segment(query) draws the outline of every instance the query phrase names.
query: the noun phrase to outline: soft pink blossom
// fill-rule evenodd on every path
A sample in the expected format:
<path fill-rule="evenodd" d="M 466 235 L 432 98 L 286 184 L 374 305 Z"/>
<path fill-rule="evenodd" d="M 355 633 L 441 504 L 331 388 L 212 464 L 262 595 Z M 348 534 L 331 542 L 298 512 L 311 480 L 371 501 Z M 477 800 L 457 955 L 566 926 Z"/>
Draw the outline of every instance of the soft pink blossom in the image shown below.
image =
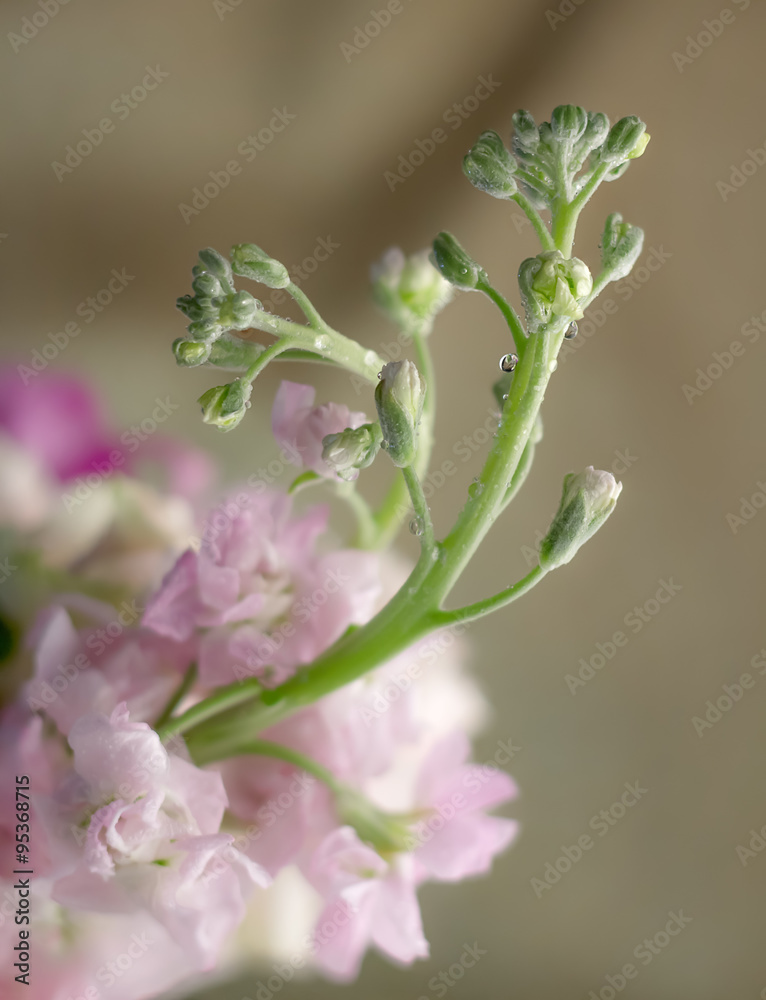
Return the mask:
<path fill-rule="evenodd" d="M 133 913 L 141 909 L 151 914 L 183 949 L 195 967 L 211 968 L 221 948 L 245 915 L 246 899 L 254 885 L 268 885 L 267 873 L 232 846 L 235 837 L 218 831 L 228 801 L 219 773 L 201 770 L 182 758 L 168 754 L 155 732 L 145 723 L 131 722 L 125 704 L 118 706 L 109 717 L 93 713 L 79 718 L 68 737 L 74 756 L 72 775 L 59 792 L 57 817 L 64 827 L 79 807 L 84 834 L 73 865 L 55 881 L 53 899 L 69 908 L 107 913 Z"/>
<path fill-rule="evenodd" d="M 327 902 L 317 924 L 316 939 L 316 960 L 325 973 L 340 981 L 350 981 L 357 975 L 367 947 L 372 943 L 384 954 L 403 964 L 409 964 L 418 958 L 428 958 L 429 948 L 424 935 L 417 896 L 415 863 L 411 855 L 403 854 L 386 861 L 370 847 L 362 843 L 353 828 L 341 827 L 329 835 L 318 848 L 307 871 L 307 877 Z"/>
<path fill-rule="evenodd" d="M 361 412 L 352 412 L 343 404 L 329 403 L 314 407 L 315 391 L 314 387 L 283 380 L 276 394 L 272 412 L 272 431 L 278 443 L 288 454 L 297 453 L 302 464 L 325 478 L 341 479 L 322 459 L 323 440 L 326 435 L 341 432 L 347 428 L 355 429 L 367 422 L 367 416 Z"/>
<path fill-rule="evenodd" d="M 244 492 L 217 508 L 205 523 L 200 552 L 186 551 L 149 603 L 142 622 L 147 628 L 181 643 L 193 637 L 198 641 L 200 678 L 204 686 L 217 686 L 256 675 L 269 685 L 284 680 L 331 645 L 351 625 L 363 623 L 371 616 L 378 592 L 377 559 L 371 554 L 356 550 L 339 550 L 323 556 L 315 552 L 316 539 L 326 529 L 327 509 L 316 506 L 300 517 L 291 516 L 291 499 L 283 494 Z"/>

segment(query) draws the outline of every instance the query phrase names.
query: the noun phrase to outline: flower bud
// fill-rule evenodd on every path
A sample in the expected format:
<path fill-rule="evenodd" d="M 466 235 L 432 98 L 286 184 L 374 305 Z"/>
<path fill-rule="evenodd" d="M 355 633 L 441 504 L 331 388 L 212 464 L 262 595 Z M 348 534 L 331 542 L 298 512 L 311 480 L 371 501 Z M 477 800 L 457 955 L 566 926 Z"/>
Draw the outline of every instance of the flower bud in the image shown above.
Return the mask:
<path fill-rule="evenodd" d="M 359 471 L 371 465 L 381 447 L 382 439 L 382 432 L 378 424 L 365 424 L 355 429 L 347 428 L 341 432 L 328 435 L 323 438 L 322 460 L 343 480 L 352 481 L 358 478 Z"/>
<path fill-rule="evenodd" d="M 612 473 L 595 470 L 591 465 L 583 473 L 567 475 L 564 480 L 563 492 L 560 506 L 540 547 L 540 565 L 543 569 L 550 570 L 569 562 L 578 550 L 601 526 L 612 512 L 623 485 L 616 482 Z"/>
<path fill-rule="evenodd" d="M 180 366 L 193 367 L 203 364 L 209 359 L 211 351 L 211 344 L 203 341 L 188 340 L 184 338 L 178 338 L 173 343 L 173 351 L 177 362 Z"/>
<path fill-rule="evenodd" d="M 644 139 L 646 125 L 635 116 L 627 116 L 618 121 L 610 130 L 601 151 L 601 159 L 606 162 L 617 164 L 628 159 L 635 158 L 642 154 L 648 142 L 648 136 Z"/>
<path fill-rule="evenodd" d="M 463 169 L 466 176 L 476 188 L 497 198 L 508 199 L 517 192 L 517 186 L 513 174 L 517 171 L 517 166 L 498 133 L 493 131 L 484 131 L 463 160 Z"/>
<path fill-rule="evenodd" d="M 186 316 L 193 321 L 198 321 L 206 317 L 205 311 L 195 297 L 189 295 L 185 295 L 176 299 L 176 307 Z"/>
<path fill-rule="evenodd" d="M 224 370 L 236 372 L 244 372 L 266 349 L 265 345 L 254 341 L 247 341 L 235 336 L 225 334 L 210 345 L 209 363 Z"/>
<path fill-rule="evenodd" d="M 233 272 L 238 275 L 249 278 L 265 285 L 270 288 L 279 289 L 285 288 L 291 281 L 287 268 L 282 264 L 271 257 L 255 244 L 240 244 L 232 248 L 231 259 Z"/>
<path fill-rule="evenodd" d="M 571 144 L 577 141 L 583 134 L 588 124 L 588 115 L 584 108 L 573 105 L 562 105 L 555 108 L 552 113 L 550 125 L 553 136 L 558 142 Z"/>
<path fill-rule="evenodd" d="M 375 399 L 382 435 L 382 447 L 386 449 L 395 465 L 402 468 L 411 465 L 417 452 L 417 433 L 425 397 L 426 387 L 414 363 L 407 360 L 384 364 L 380 374 L 380 380 L 375 390 Z"/>
<path fill-rule="evenodd" d="M 580 319 L 584 314 L 578 300 L 588 295 L 592 289 L 592 278 L 586 264 L 577 258 L 565 259 L 559 250 L 542 252 L 538 257 L 525 260 L 519 269 L 519 283 L 531 333 L 555 315 L 571 319 Z"/>
<path fill-rule="evenodd" d="M 207 272 L 202 272 L 193 278 L 192 283 L 192 288 L 198 300 L 223 295 L 223 288 L 216 275 Z"/>
<path fill-rule="evenodd" d="M 187 329 L 190 337 L 195 340 L 207 341 L 214 340 L 222 331 L 222 327 L 216 318 L 205 318 L 205 319 L 194 321 L 188 325 Z"/>
<path fill-rule="evenodd" d="M 214 387 L 205 392 L 198 400 L 203 409 L 203 421 L 224 431 L 230 430 L 237 426 L 244 416 L 252 390 L 252 385 L 237 379 L 231 383 L 223 386 Z"/>
<path fill-rule="evenodd" d="M 419 322 L 433 318 L 453 297 L 453 289 L 429 259 L 429 252 L 425 249 L 407 258 L 399 247 L 391 247 L 371 269 L 373 295 L 377 303 L 395 322 L 407 328 L 413 321 Z"/>
<path fill-rule="evenodd" d="M 525 110 L 517 110 L 512 117 L 514 127 L 513 146 L 515 151 L 517 146 L 527 154 L 536 153 L 540 140 L 537 126 L 531 113 Z"/>
<path fill-rule="evenodd" d="M 450 233 L 442 232 L 435 239 L 433 245 L 432 259 L 444 278 L 451 284 L 462 290 L 475 290 L 480 282 L 487 280 L 487 273 L 467 253 L 458 242 Z"/>
<path fill-rule="evenodd" d="M 588 151 L 596 148 L 602 144 L 606 138 L 609 131 L 609 118 L 603 113 L 588 112 L 588 122 L 585 130 L 582 136 L 581 142 Z"/>
<path fill-rule="evenodd" d="M 606 220 L 601 246 L 602 250 L 602 262 L 604 271 L 608 272 L 610 281 L 620 280 L 628 275 L 640 254 L 643 246 L 644 236 L 643 230 L 624 222 L 621 213 L 612 213 Z"/>
<path fill-rule="evenodd" d="M 213 248 L 207 248 L 199 251 L 199 257 L 203 267 L 223 283 L 231 284 L 232 280 L 232 269 L 229 261 Z"/>

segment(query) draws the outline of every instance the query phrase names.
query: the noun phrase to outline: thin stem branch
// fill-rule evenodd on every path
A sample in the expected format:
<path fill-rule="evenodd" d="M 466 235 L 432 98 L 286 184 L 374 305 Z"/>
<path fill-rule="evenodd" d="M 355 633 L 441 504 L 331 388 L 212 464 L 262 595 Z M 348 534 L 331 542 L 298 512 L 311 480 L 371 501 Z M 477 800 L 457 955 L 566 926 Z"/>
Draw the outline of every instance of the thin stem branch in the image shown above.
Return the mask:
<path fill-rule="evenodd" d="M 497 306 L 505 319 L 512 334 L 517 355 L 521 358 L 527 345 L 527 333 L 518 315 L 513 307 L 500 292 L 487 282 L 480 281 L 477 285 L 477 289 L 485 293 Z"/>
<path fill-rule="evenodd" d="M 470 620 L 475 620 L 509 604 L 525 594 L 540 582 L 548 572 L 538 565 L 523 579 L 488 598 L 460 608 L 441 612 L 440 619 L 446 626 L 459 622 Z"/>
<path fill-rule="evenodd" d="M 515 201 L 523 210 L 532 224 L 540 242 L 544 250 L 552 250 L 556 248 L 550 231 L 536 209 L 532 205 L 526 197 L 520 190 L 510 199 Z"/>
<path fill-rule="evenodd" d="M 313 329 L 322 331 L 330 329 L 306 294 L 294 282 L 290 282 L 285 289 L 298 305 L 306 317 Z"/>
<path fill-rule="evenodd" d="M 170 719 L 176 709 L 190 690 L 196 680 L 197 674 L 197 667 L 196 663 L 191 663 L 185 672 L 181 681 L 164 708 L 154 725 L 155 730 L 163 728 Z"/>
<path fill-rule="evenodd" d="M 284 761 L 301 769 L 324 783 L 334 792 L 339 792 L 343 790 L 341 784 L 330 771 L 316 761 L 293 749 L 271 741 L 246 738 L 229 756 L 254 755 L 267 757 Z M 202 745 L 195 750 L 194 756 L 195 762 L 199 765 L 212 763 L 219 759 L 215 751 Z"/>
<path fill-rule="evenodd" d="M 181 715 L 167 720 L 162 724 L 155 727 L 164 742 L 169 736 L 179 734 L 217 715 L 226 709 L 258 697 L 263 692 L 263 685 L 255 678 L 248 678 L 217 689 L 210 695 L 190 708 Z"/>
<path fill-rule="evenodd" d="M 419 530 L 414 532 L 419 535 L 422 548 L 426 551 L 433 551 L 435 545 L 434 530 L 429 508 L 418 476 L 413 465 L 402 469 L 404 477 L 411 499 L 416 521 L 416 525 Z"/>

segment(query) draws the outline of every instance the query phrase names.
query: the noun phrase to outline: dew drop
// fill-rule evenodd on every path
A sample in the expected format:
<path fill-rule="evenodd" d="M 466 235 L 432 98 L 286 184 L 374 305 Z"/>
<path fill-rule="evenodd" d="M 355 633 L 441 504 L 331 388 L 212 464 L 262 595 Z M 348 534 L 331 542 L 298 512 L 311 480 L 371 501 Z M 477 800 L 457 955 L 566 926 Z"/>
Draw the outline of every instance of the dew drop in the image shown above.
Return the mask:
<path fill-rule="evenodd" d="M 323 335 L 319 335 L 314 340 L 314 345 L 315 349 L 320 350 L 326 350 L 330 345 L 330 337 Z"/>
<path fill-rule="evenodd" d="M 571 322 L 564 335 L 565 339 L 572 340 L 577 336 L 578 332 L 578 325 L 575 321 Z"/>
<path fill-rule="evenodd" d="M 514 372 L 519 360 L 518 357 L 512 353 L 508 353 L 501 358 L 499 362 L 499 366 L 502 371 L 506 373 Z"/>
<path fill-rule="evenodd" d="M 370 350 L 365 353 L 364 359 L 365 365 L 373 365 L 376 360 L 376 355 L 374 351 Z"/>
<path fill-rule="evenodd" d="M 419 517 L 414 517 L 409 524 L 409 531 L 417 537 L 422 536 L 424 531 L 424 527 L 422 519 Z"/>
<path fill-rule="evenodd" d="M 555 372 L 558 366 L 558 362 L 554 358 L 549 364 L 548 368 L 550 373 L 551 373 Z"/>
<path fill-rule="evenodd" d="M 475 478 L 469 487 L 468 492 L 470 497 L 474 499 L 481 495 L 483 491 L 484 487 L 477 477 Z"/>
<path fill-rule="evenodd" d="M 509 398 L 509 394 L 507 393 L 502 396 L 503 401 L 507 400 Z"/>

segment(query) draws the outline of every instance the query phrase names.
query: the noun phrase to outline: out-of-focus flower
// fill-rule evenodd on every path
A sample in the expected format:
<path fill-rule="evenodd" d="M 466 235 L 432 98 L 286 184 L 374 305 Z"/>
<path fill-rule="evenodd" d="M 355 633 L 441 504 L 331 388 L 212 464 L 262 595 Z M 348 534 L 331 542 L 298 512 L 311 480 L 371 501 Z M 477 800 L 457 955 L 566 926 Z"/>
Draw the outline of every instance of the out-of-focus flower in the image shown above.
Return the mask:
<path fill-rule="evenodd" d="M 283 380 L 276 394 L 272 412 L 272 430 L 277 442 L 289 456 L 296 455 L 298 463 L 328 479 L 341 479 L 335 468 L 327 464 L 323 457 L 323 441 L 328 435 L 339 434 L 349 428 L 356 429 L 368 422 L 365 413 L 350 411 L 344 404 L 328 403 L 314 407 L 315 391 L 313 387 Z"/>
<path fill-rule="evenodd" d="M 187 551 L 176 564 L 148 605 L 143 621 L 147 628 L 181 643 L 194 636 L 198 642 L 200 678 L 204 686 L 216 686 L 249 676 L 260 676 L 267 685 L 285 680 L 301 665 L 309 662 L 344 633 L 349 625 L 362 623 L 370 617 L 378 591 L 376 556 L 357 550 L 342 550 L 319 556 L 314 550 L 317 538 L 326 528 L 328 511 L 316 506 L 299 518 L 291 516 L 291 498 L 276 493 L 259 494 L 249 490 L 221 505 L 204 524 L 200 552 Z"/>

